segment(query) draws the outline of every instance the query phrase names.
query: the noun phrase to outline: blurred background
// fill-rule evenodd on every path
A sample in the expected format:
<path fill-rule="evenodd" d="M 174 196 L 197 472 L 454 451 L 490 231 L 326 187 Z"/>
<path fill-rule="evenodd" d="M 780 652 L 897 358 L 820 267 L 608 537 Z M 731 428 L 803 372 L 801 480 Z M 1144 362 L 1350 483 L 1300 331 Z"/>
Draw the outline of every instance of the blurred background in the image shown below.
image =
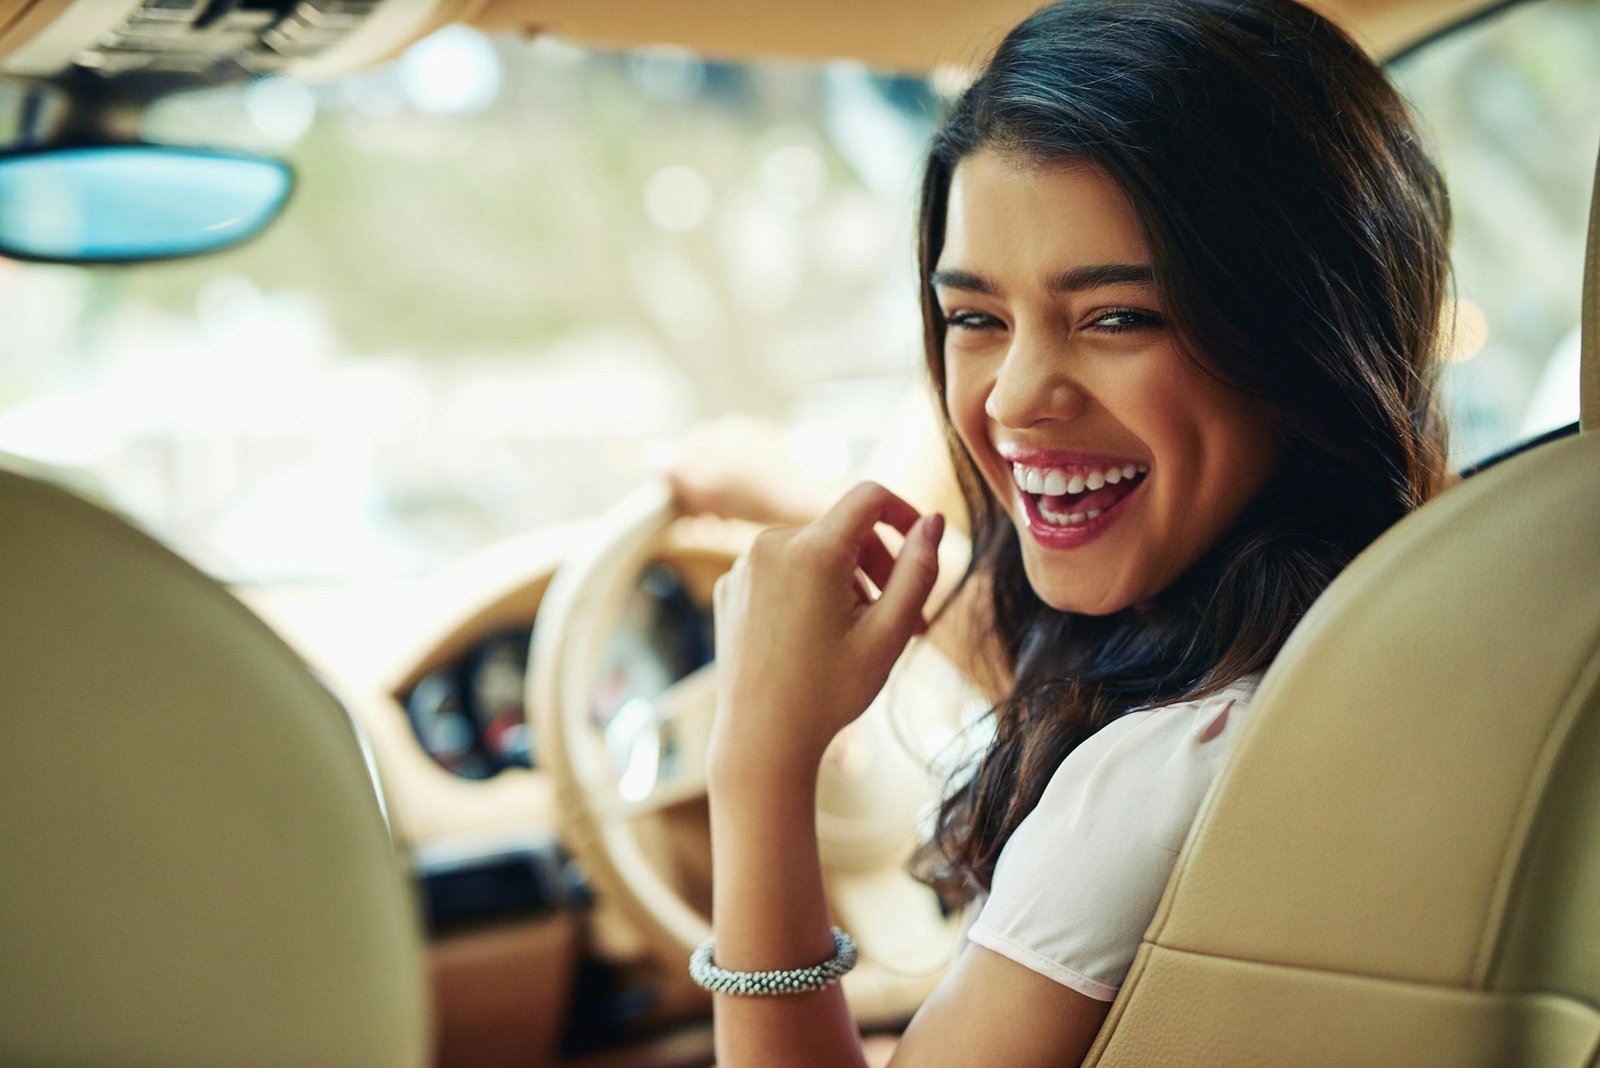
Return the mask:
<path fill-rule="evenodd" d="M 652 456 L 700 419 L 737 410 L 778 421 L 810 474 L 837 478 L 859 461 L 921 372 L 912 226 L 921 152 L 944 103 L 964 82 L 961 70 L 910 80 L 849 65 L 719 64 L 671 50 L 621 56 L 449 27 L 384 66 L 330 85 L 273 80 L 170 99 L 147 117 L 145 136 L 275 151 L 296 165 L 301 185 L 284 218 L 261 239 L 223 256 L 125 269 L 0 264 L 0 452 L 119 508 L 224 580 L 247 583 L 350 581 L 416 575 L 507 534 L 593 515 L 651 475 Z M 1416 108 L 1452 191 L 1457 231 L 1458 339 L 1446 380 L 1458 466 L 1577 416 L 1577 301 L 1600 96 L 1600 5 L 1578 0 L 1542 0 L 1497 16 L 1395 62 L 1393 76 Z M 0 85 L 0 137 L 16 122 L 17 99 Z"/>

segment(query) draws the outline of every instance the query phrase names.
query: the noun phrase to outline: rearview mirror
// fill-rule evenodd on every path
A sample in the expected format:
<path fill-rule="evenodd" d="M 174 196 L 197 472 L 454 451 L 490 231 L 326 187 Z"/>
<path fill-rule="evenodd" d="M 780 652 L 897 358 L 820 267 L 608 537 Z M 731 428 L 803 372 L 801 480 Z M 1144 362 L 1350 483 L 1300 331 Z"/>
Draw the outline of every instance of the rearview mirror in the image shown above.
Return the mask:
<path fill-rule="evenodd" d="M 71 263 L 121 263 L 192 256 L 233 247 L 258 233 L 280 213 L 293 187 L 293 172 L 286 163 L 274 159 L 184 147 L 134 143 L 33 149 L 0 156 L 0 256 L 26 260 Z"/>

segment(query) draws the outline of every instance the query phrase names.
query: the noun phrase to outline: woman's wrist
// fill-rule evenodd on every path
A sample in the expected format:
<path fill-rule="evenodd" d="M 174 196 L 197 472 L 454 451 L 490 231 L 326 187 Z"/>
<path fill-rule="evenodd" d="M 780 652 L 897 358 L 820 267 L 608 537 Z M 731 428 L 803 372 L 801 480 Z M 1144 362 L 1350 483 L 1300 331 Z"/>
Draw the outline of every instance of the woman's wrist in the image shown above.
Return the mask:
<path fill-rule="evenodd" d="M 788 807 L 796 804 L 808 806 L 814 802 L 817 776 L 821 763 L 820 755 L 814 758 L 788 753 L 775 752 L 772 748 L 747 748 L 731 746 L 726 748 L 714 747 L 708 755 L 707 774 L 708 793 L 714 807 L 720 799 L 734 801 L 742 807 Z"/>
<path fill-rule="evenodd" d="M 769 706 L 752 700 L 727 699 L 711 736 L 707 757 L 708 786 L 714 793 L 720 789 L 737 796 L 750 798 L 770 793 L 788 797 L 799 791 L 814 792 L 815 782 L 825 750 L 791 732 L 755 731 L 755 725 L 798 723 L 809 713 L 802 708 Z"/>

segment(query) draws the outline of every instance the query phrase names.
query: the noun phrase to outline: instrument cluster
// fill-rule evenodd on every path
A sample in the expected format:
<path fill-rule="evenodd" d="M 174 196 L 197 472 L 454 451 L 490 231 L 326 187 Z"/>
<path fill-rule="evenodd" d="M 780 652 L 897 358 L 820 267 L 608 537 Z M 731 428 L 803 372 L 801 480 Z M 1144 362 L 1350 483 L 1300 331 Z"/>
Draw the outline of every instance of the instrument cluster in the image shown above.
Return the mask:
<path fill-rule="evenodd" d="M 526 700 L 530 644 L 538 622 L 499 630 L 484 636 L 464 654 L 428 673 L 401 699 L 419 745 L 443 768 L 464 779 L 484 780 L 510 768 L 538 768 L 538 751 L 528 720 Z M 645 570 L 608 646 L 601 677 L 596 681 L 591 713 L 595 725 L 602 730 L 631 699 L 653 696 L 712 660 L 713 650 L 712 612 L 692 599 L 679 572 L 666 564 L 656 564 Z"/>

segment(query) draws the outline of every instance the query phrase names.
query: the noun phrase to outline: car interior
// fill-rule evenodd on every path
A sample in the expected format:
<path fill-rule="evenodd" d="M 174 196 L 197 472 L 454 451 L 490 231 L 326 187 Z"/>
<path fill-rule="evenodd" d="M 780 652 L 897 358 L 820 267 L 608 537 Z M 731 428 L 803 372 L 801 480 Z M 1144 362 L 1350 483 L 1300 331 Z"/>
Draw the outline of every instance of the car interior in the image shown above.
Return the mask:
<path fill-rule="evenodd" d="M 687 979 L 688 952 L 710 933 L 710 852 L 703 763 L 715 693 L 709 590 L 756 533 L 749 523 L 677 514 L 663 484 L 644 485 L 598 516 L 512 537 L 429 575 L 425 611 L 396 604 L 389 645 L 371 664 L 332 660 L 316 637 L 352 625 L 336 611 L 221 583 L 138 526 L 53 479 L 0 466 L 0 673 L 9 693 L 0 798 L 0 1063 L 25 1065 L 710 1065 L 710 998 Z M 1595 186 L 1583 279 L 1580 419 L 1463 467 L 1465 479 L 1379 538 L 1324 593 L 1265 677 L 1243 736 L 1188 839 L 1143 947 L 1085 1064 L 1600 1066 L 1600 586 L 1600 374 L 1600 185 Z M 381 63 L 452 23 L 519 38 L 549 33 L 608 50 L 670 45 L 706 56 L 840 59 L 908 73 L 970 64 L 1033 3 L 822 5 L 464 0 L 8 0 L 0 3 L 0 71 L 29 101 L 17 144 L 0 156 L 0 256 L 101 265 L 206 254 L 247 240 L 286 210 L 297 175 L 280 161 L 227 149 L 140 141 L 136 117 L 156 100 L 191 88 L 266 77 L 336 79 Z M 932 641 L 914 643 L 879 702 L 830 749 L 819 787 L 819 832 L 832 912 L 859 939 L 863 963 L 842 984 L 859 1024 L 892 1040 L 941 977 L 964 921 L 904 871 L 926 809 L 943 785 L 936 757 L 983 706 L 982 692 Z M 1346 0 L 1316 5 L 1379 57 L 1394 57 L 1507 7 L 1475 0 Z M 101 203 L 106 223 L 40 224 L 67 195 Z"/>

